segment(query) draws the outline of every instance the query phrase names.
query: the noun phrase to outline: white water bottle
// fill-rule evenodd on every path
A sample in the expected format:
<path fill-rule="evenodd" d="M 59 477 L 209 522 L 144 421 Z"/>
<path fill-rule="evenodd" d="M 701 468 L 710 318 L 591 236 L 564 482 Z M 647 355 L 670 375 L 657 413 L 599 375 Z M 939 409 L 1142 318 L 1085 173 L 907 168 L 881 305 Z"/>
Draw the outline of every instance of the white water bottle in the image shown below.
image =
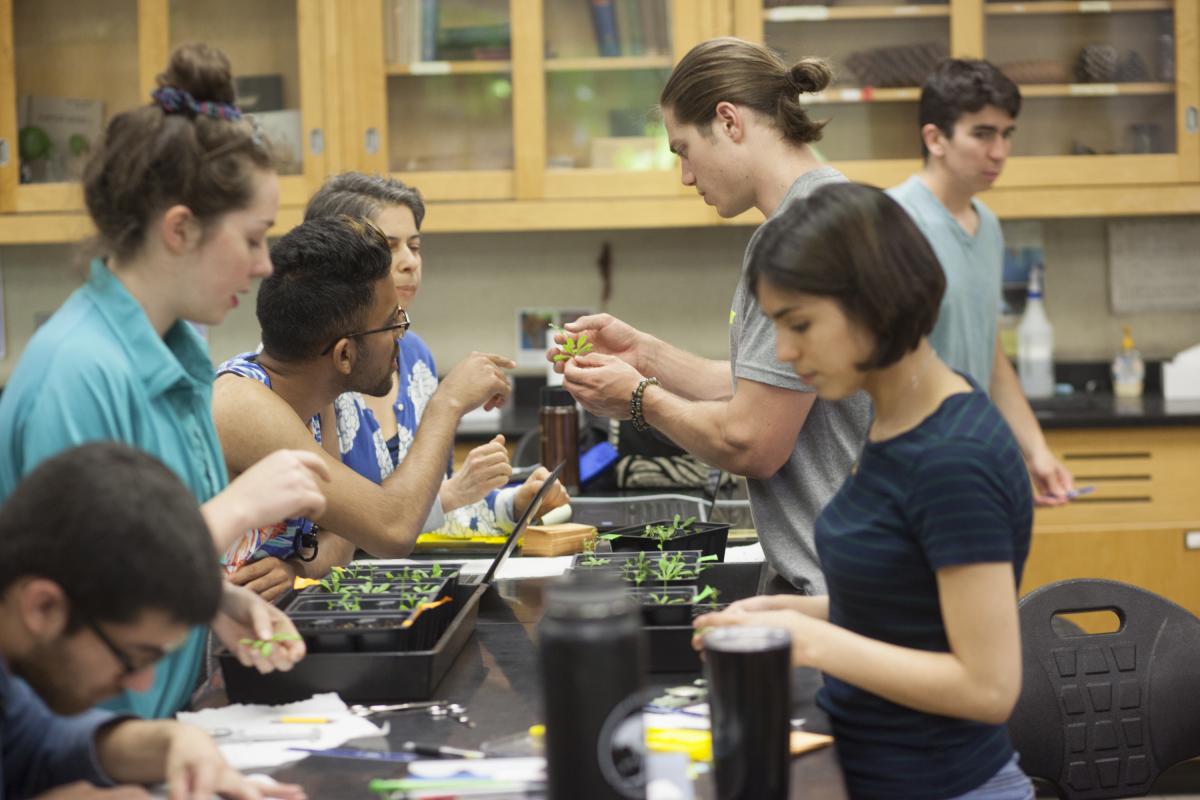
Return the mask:
<path fill-rule="evenodd" d="M 1021 385 L 1027 398 L 1045 398 L 1053 395 L 1055 386 L 1053 356 L 1053 329 L 1045 310 L 1042 294 L 1041 267 L 1036 265 L 1030 272 L 1027 300 L 1023 316 L 1018 327 L 1018 371 Z"/>

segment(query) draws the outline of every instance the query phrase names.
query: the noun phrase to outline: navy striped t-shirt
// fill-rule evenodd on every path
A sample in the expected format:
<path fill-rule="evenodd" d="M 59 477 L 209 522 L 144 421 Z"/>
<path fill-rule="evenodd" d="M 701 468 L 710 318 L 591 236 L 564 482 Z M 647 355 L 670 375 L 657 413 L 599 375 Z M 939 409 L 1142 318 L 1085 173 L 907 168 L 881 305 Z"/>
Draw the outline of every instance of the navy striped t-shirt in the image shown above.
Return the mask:
<path fill-rule="evenodd" d="M 1029 477 L 1012 432 L 986 396 L 979 390 L 952 395 L 918 427 L 886 441 L 866 444 L 858 467 L 816 521 L 816 543 L 829 588 L 830 622 L 862 635 L 899 646 L 939 652 L 950 650 L 941 614 L 935 571 L 945 567 L 977 563 L 1010 562 L 1018 583 L 1030 544 L 1032 497 Z M 891 702 L 828 675 L 818 700 L 832 718 L 840 762 L 853 798 L 948 798 L 980 786 L 1005 764 L 1013 753 L 1006 727 L 923 713 Z"/>

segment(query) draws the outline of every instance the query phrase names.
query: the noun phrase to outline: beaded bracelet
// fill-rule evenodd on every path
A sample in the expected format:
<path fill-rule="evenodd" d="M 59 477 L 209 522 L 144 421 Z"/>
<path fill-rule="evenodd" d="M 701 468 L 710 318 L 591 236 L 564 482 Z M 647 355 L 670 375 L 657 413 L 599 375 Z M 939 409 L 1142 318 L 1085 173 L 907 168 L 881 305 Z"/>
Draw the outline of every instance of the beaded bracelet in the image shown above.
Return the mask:
<path fill-rule="evenodd" d="M 643 395 L 647 386 L 651 385 L 660 386 L 660 381 L 655 377 L 649 377 L 641 380 L 636 388 L 633 392 L 630 404 L 631 420 L 635 430 L 640 431 L 648 430 L 650 426 L 646 422 L 643 415 Z"/>

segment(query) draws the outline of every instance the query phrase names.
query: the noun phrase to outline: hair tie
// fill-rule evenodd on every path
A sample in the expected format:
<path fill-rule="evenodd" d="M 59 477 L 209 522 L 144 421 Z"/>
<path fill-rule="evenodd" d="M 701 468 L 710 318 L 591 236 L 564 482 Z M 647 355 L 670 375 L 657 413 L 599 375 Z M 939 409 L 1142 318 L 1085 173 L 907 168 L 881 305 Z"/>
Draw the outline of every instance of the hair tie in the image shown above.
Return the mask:
<path fill-rule="evenodd" d="M 156 89 L 151 95 L 156 104 L 160 106 L 166 114 L 183 114 L 189 117 L 200 115 L 231 121 L 240 120 L 243 116 L 241 110 L 234 105 L 209 101 L 197 102 L 189 92 L 175 87 L 166 86 Z"/>

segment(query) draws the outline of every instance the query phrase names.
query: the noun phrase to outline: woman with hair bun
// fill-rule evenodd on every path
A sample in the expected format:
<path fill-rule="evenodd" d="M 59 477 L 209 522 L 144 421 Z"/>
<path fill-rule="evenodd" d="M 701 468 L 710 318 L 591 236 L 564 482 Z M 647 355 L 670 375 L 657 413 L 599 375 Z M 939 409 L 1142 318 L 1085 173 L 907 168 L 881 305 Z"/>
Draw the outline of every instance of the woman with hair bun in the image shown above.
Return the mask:
<path fill-rule="evenodd" d="M 813 541 L 813 521 L 849 472 L 865 439 L 870 413 L 869 399 L 861 392 L 837 401 L 824 400 L 775 355 L 775 334 L 752 294 L 739 281 L 728 319 L 731 349 L 729 362 L 699 358 L 608 315 L 585 316 L 565 327 L 573 334 L 586 333 L 596 352 L 558 364 L 567 389 L 591 412 L 655 427 L 702 461 L 748 478 L 751 507 L 765 554 L 773 568 L 801 593 L 824 593 L 825 585 Z M 761 45 L 726 36 L 696 45 L 676 66 L 661 94 L 660 104 L 672 151 L 680 157 L 682 184 L 693 187 L 725 219 L 756 208 L 769 219 L 823 185 L 847 180 L 838 171 L 819 162 L 809 145 L 821 139 L 825 122 L 811 120 L 799 95 L 823 91 L 832 78 L 829 67 L 818 59 L 805 59 L 789 66 L 776 53 Z M 745 251 L 743 271 L 757 242 L 757 231 Z"/>
<path fill-rule="evenodd" d="M 213 370 L 205 342 L 187 322 L 217 325 L 259 279 L 272 271 L 265 240 L 278 208 L 278 183 L 267 144 L 236 107 L 230 63 L 223 53 L 200 43 L 177 48 L 148 105 L 115 115 L 106 128 L 101 145 L 86 167 L 83 188 L 87 209 L 96 227 L 98 256 L 91 264 L 89 278 L 31 338 L 0 399 L 0 499 L 8 496 L 23 476 L 54 454 L 92 440 L 118 440 L 137 447 L 158 458 L 183 480 L 199 501 L 219 552 L 248 529 L 325 508 L 318 480 L 326 472 L 319 459 L 307 454 L 278 451 L 229 484 L 211 413 Z M 114 690 L 126 690 L 110 707 L 148 717 L 169 717 L 187 705 L 199 679 L 207 629 L 199 628 L 156 665 L 123 671 L 115 656 L 99 668 L 112 669 Z M 226 584 L 213 632 L 245 662 L 265 671 L 288 668 L 305 653 L 301 641 L 281 641 L 264 656 L 239 642 L 295 630 L 284 615 L 247 590 Z M 85 626 L 76 636 L 91 636 Z"/>

